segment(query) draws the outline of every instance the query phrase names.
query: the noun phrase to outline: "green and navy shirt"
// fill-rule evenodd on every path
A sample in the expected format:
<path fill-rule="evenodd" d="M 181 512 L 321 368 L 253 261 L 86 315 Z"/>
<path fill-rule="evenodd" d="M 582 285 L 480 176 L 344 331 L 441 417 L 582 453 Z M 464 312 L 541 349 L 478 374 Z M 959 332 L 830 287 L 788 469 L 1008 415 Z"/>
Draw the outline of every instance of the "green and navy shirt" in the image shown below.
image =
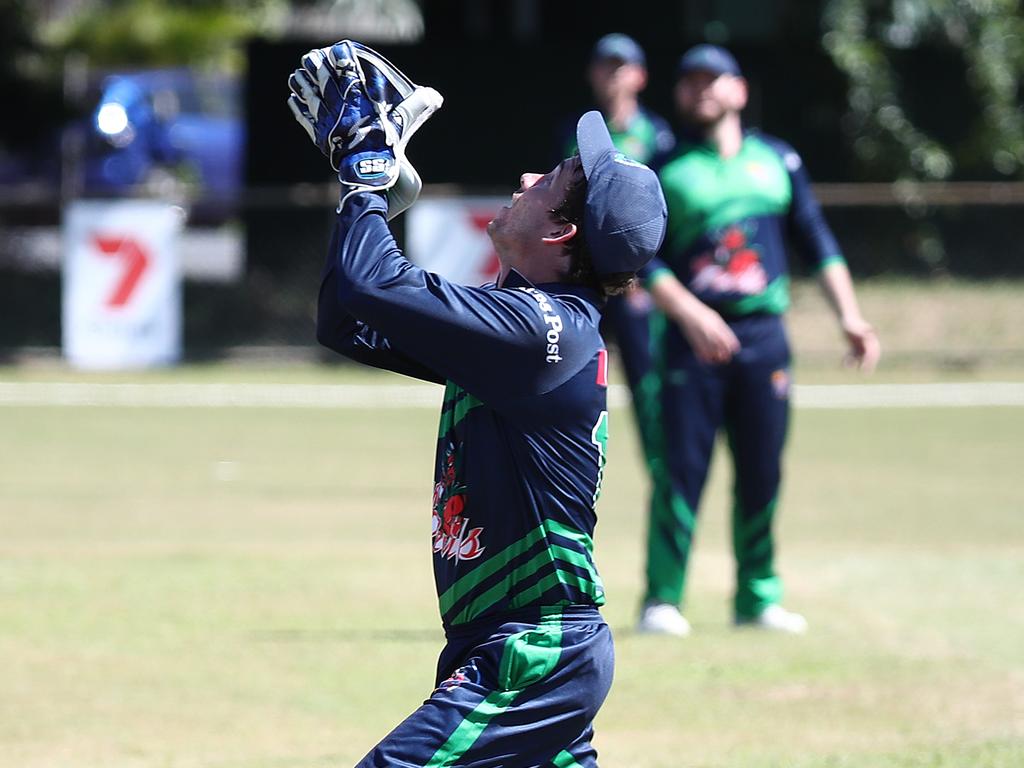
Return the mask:
<path fill-rule="evenodd" d="M 321 285 L 317 330 L 319 342 L 359 362 L 446 385 L 435 458 L 431 537 L 435 581 L 445 629 L 568 606 L 600 606 L 605 594 L 593 558 L 593 537 L 607 442 L 607 355 L 599 330 L 599 297 L 582 286 L 559 284 L 533 285 L 513 271 L 501 286 L 460 286 L 408 263 L 397 247 L 385 219 L 387 203 L 379 193 L 364 193 L 350 197 L 339 215 Z"/>
<path fill-rule="evenodd" d="M 641 106 L 624 130 L 620 130 L 606 119 L 606 125 L 615 148 L 631 159 L 638 161 L 656 170 L 675 147 L 676 140 L 671 128 L 665 119 Z M 564 157 L 571 156 L 577 152 L 575 121 L 570 125 L 566 125 L 564 132 L 566 136 Z"/>
<path fill-rule="evenodd" d="M 814 270 L 843 258 L 811 190 L 809 178 L 795 149 L 767 134 L 746 133 L 737 156 L 723 159 L 712 144 L 685 143 L 659 171 L 669 213 L 667 235 L 658 256 L 641 274 L 649 285 L 668 269 L 698 298 L 728 317 L 757 313 L 782 314 L 789 306 L 789 271 L 785 245 L 791 242 Z"/>

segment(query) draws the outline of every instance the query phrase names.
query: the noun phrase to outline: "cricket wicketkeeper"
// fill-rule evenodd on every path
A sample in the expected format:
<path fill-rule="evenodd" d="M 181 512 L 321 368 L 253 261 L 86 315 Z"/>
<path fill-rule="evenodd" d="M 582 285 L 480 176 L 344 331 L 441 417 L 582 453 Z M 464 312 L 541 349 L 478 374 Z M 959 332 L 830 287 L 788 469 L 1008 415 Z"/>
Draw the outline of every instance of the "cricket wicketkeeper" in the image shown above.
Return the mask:
<path fill-rule="evenodd" d="M 292 111 L 339 175 L 341 199 L 320 289 L 317 333 L 320 342 L 355 361 L 445 385 L 435 465 L 432 538 L 434 574 L 447 643 L 438 660 L 436 688 L 424 704 L 373 748 L 358 766 L 460 766 L 465 767 L 596 766 L 592 722 L 612 683 L 613 639 L 600 614 L 605 592 L 593 558 L 593 536 L 608 438 L 607 352 L 597 329 L 604 297 L 624 289 L 662 243 L 667 214 L 657 177 L 647 167 L 616 152 L 599 112 L 584 114 L 577 127 L 579 152 L 546 174 L 524 173 L 518 190 L 487 227 L 502 266 L 496 284 L 481 287 L 459 286 L 409 263 L 398 248 L 386 221 L 415 202 L 421 182 L 404 151 L 410 136 L 442 103 L 437 91 L 417 86 L 377 53 L 356 43 L 345 41 L 308 53 L 290 80 Z"/>

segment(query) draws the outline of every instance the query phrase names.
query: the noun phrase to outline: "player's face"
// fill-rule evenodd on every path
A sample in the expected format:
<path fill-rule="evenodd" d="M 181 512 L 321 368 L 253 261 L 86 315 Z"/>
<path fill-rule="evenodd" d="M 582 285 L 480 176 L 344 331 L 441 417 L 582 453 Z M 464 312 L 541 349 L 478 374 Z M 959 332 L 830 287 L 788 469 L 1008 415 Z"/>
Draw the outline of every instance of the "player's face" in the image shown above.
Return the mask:
<path fill-rule="evenodd" d="M 646 69 L 640 65 L 626 62 L 620 59 L 611 58 L 597 60 L 591 64 L 588 73 L 592 90 L 598 102 L 605 105 L 621 97 L 635 98 L 645 88 L 647 81 Z"/>
<path fill-rule="evenodd" d="M 528 238 L 547 236 L 558 224 L 551 211 L 562 201 L 566 189 L 572 178 L 575 165 L 580 162 L 577 156 L 563 161 L 548 174 L 525 173 L 520 176 L 520 188 L 513 193 L 510 202 L 501 208 L 487 227 L 493 239 L 498 236 L 508 241 L 510 234 Z"/>
<path fill-rule="evenodd" d="M 562 201 L 580 161 L 576 156 L 563 161 L 548 174 L 524 173 L 520 178 L 520 188 L 512 194 L 510 203 L 500 209 L 495 217 L 488 225 L 488 230 L 503 265 L 516 268 L 529 278 L 530 265 L 539 259 L 548 259 L 560 256 L 562 249 L 558 242 L 552 242 L 566 233 L 566 224 L 555 217 L 552 212 Z"/>
<path fill-rule="evenodd" d="M 680 77 L 676 83 L 674 94 L 676 106 L 681 116 L 688 122 L 701 126 L 707 126 L 716 123 L 729 113 L 738 113 L 745 107 L 747 99 L 747 88 L 746 81 L 740 77 L 703 71 L 695 71 Z"/>

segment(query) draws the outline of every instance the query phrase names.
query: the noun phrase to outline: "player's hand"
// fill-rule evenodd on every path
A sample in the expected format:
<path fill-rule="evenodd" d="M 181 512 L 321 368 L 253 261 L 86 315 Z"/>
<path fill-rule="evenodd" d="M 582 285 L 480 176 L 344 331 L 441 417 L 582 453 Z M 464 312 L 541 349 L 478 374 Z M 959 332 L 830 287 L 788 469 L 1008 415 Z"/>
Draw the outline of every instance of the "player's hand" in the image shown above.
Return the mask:
<path fill-rule="evenodd" d="M 443 99 L 435 89 L 417 86 L 389 62 L 374 51 L 358 43 L 345 40 L 325 48 L 312 50 L 303 57 L 301 66 L 289 79 L 289 107 L 310 138 L 330 160 L 343 185 L 342 203 L 351 193 L 368 190 L 387 191 L 389 220 L 414 203 L 422 187 L 420 177 L 405 155 L 406 145 L 412 136 L 441 104 Z"/>
<path fill-rule="evenodd" d="M 842 319 L 841 326 L 849 346 L 849 351 L 843 362 L 848 365 L 857 367 L 867 373 L 873 372 L 880 358 L 881 350 L 877 335 L 872 326 L 860 317 Z"/>
<path fill-rule="evenodd" d="M 365 142 L 370 132 L 370 124 L 379 114 L 366 94 L 360 69 L 346 40 L 329 47 L 311 50 L 301 58 L 301 66 L 289 77 L 288 84 L 292 93 L 288 100 L 289 107 L 296 119 L 324 155 L 328 157 L 334 170 L 341 172 L 344 157 Z"/>
<path fill-rule="evenodd" d="M 682 331 L 698 359 L 708 364 L 719 365 L 729 362 L 740 349 L 740 342 L 727 323 L 716 311 L 705 305 L 690 313 L 685 321 L 680 323 Z"/>
<path fill-rule="evenodd" d="M 386 191 L 398 181 L 399 166 L 385 126 L 386 116 L 382 116 L 378 107 L 368 98 L 360 69 L 348 41 L 343 41 L 327 48 L 312 50 L 302 58 L 302 66 L 291 75 L 288 82 L 292 93 L 287 102 L 296 119 L 321 151 L 328 157 L 343 186 L 341 204 L 353 193 L 365 191 Z"/>

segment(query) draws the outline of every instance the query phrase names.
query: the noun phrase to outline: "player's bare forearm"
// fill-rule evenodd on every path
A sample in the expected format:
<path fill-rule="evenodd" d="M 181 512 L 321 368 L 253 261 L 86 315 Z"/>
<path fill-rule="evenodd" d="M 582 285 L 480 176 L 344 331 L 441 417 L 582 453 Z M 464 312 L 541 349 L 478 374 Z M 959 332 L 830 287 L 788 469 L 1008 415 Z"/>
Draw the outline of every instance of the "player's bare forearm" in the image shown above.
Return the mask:
<path fill-rule="evenodd" d="M 663 273 L 648 287 L 655 304 L 680 328 L 699 359 L 709 363 L 725 363 L 741 348 L 739 342 L 732 330 L 719 314 L 698 299 L 672 273 Z"/>
<path fill-rule="evenodd" d="M 835 261 L 822 268 L 819 273 L 819 283 L 825 297 L 840 323 L 847 319 L 853 319 L 862 318 L 849 270 L 843 261 Z"/>
<path fill-rule="evenodd" d="M 823 292 L 836 316 L 849 344 L 852 361 L 867 372 L 873 371 L 881 355 L 880 345 L 875 330 L 864 318 L 861 312 L 848 268 L 843 262 L 835 262 L 824 267 L 819 274 L 819 281 Z"/>

